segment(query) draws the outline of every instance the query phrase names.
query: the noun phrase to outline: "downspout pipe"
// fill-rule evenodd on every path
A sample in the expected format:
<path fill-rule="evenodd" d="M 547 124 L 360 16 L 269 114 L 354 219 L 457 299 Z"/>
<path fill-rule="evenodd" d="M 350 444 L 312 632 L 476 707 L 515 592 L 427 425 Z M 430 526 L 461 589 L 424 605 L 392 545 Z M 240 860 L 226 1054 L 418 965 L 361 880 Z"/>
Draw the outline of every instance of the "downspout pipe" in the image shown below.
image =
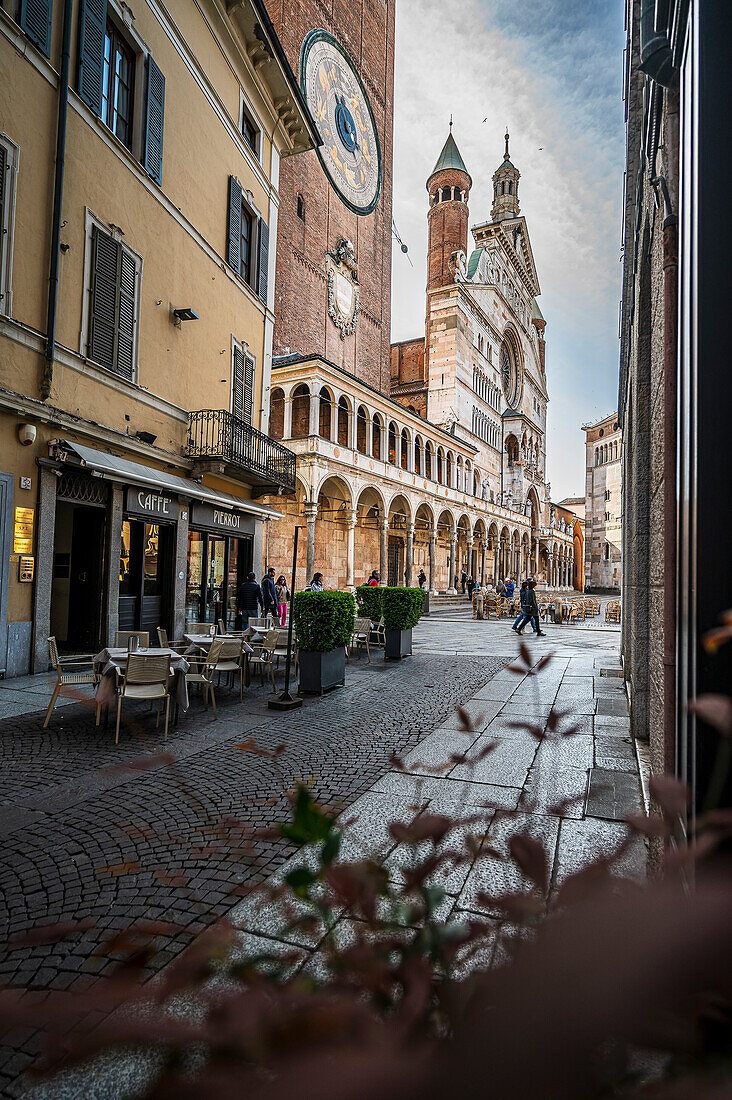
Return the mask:
<path fill-rule="evenodd" d="M 663 235 L 664 382 L 663 421 L 664 510 L 663 529 L 664 548 L 663 679 L 664 683 L 663 710 L 664 762 L 667 771 L 674 774 L 676 761 L 676 617 L 677 519 L 676 478 L 677 416 L 678 220 L 672 209 L 667 183 L 663 176 L 656 176 L 651 183 L 661 191 L 664 212 Z"/>
<path fill-rule="evenodd" d="M 48 400 L 51 390 L 56 343 L 56 322 L 57 316 L 61 218 L 62 210 L 68 103 L 71 37 L 73 0 L 64 0 L 63 30 L 61 64 L 59 78 L 59 97 L 54 184 L 54 198 L 51 228 L 51 247 L 47 315 L 45 359 L 40 391 L 41 400 Z"/>
<path fill-rule="evenodd" d="M 672 50 L 665 30 L 658 28 L 657 0 L 642 0 L 640 19 L 640 63 L 639 68 L 657 83 L 665 87 L 669 86 L 675 78 Z"/>

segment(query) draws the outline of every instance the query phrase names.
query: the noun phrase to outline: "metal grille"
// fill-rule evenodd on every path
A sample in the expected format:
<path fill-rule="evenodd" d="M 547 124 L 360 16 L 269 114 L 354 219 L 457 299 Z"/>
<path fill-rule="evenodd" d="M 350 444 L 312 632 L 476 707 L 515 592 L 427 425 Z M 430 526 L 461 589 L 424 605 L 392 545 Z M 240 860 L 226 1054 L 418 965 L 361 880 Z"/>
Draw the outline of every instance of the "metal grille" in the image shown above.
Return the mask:
<path fill-rule="evenodd" d="M 279 442 L 260 432 L 240 418 L 224 410 L 200 410 L 189 414 L 189 429 L 188 454 L 193 457 L 204 458 L 217 458 L 250 474 L 255 482 L 281 487 L 285 492 L 295 492 L 296 455 Z"/>
<path fill-rule="evenodd" d="M 108 484 L 101 480 L 82 476 L 72 473 L 63 472 L 57 485 L 57 499 L 101 507 L 105 507 L 108 499 Z"/>

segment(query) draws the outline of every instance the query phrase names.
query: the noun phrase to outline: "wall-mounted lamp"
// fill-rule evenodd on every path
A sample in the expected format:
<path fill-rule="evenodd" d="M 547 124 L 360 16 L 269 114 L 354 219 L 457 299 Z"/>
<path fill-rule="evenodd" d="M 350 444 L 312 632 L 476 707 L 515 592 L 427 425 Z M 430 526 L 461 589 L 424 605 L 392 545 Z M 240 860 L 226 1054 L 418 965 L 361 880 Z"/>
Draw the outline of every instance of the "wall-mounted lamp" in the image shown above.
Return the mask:
<path fill-rule="evenodd" d="M 173 310 L 174 324 L 176 327 L 180 327 L 182 321 L 189 321 L 199 319 L 199 315 L 190 307 L 182 307 Z"/>

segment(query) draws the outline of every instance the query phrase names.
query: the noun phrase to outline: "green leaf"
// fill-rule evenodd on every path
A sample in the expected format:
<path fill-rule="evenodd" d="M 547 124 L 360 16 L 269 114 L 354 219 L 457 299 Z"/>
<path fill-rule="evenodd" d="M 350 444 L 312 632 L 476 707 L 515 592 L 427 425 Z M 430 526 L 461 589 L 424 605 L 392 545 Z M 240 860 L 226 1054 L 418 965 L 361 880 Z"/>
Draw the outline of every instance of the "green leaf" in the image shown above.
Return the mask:
<path fill-rule="evenodd" d="M 327 866 L 331 865 L 339 853 L 342 837 L 341 831 L 334 828 L 323 844 L 320 855 L 322 865 Z"/>
<path fill-rule="evenodd" d="M 285 876 L 285 881 L 294 891 L 299 893 L 304 891 L 316 881 L 317 877 L 315 873 L 305 866 L 301 866 L 291 869 Z"/>
<path fill-rule="evenodd" d="M 429 914 L 432 915 L 437 907 L 443 900 L 445 896 L 445 891 L 442 887 L 434 886 L 426 886 L 423 891 L 426 907 Z"/>

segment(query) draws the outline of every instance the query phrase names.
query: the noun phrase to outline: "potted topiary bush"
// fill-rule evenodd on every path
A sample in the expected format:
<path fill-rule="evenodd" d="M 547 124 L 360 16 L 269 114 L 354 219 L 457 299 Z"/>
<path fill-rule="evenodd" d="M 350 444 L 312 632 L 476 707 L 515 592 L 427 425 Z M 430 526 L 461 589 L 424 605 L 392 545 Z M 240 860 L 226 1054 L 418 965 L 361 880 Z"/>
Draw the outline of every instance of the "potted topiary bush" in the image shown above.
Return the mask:
<path fill-rule="evenodd" d="M 362 617 L 368 617 L 372 623 L 378 626 L 383 612 L 382 603 L 384 588 L 375 586 L 359 586 L 355 592 L 358 614 Z M 379 643 L 379 636 L 375 629 L 371 631 L 370 643 Z"/>
<path fill-rule="evenodd" d="M 412 653 L 412 629 L 418 622 L 423 609 L 424 593 L 421 588 L 409 588 L 395 587 L 383 589 L 382 606 L 386 638 L 384 655 L 386 659 L 399 659 Z"/>
<path fill-rule="evenodd" d="M 345 647 L 350 644 L 354 628 L 355 600 L 351 593 L 334 591 L 322 592 L 303 591 L 295 594 L 293 602 L 294 623 L 299 651 L 300 692 L 307 694 L 320 694 L 345 682 Z"/>

